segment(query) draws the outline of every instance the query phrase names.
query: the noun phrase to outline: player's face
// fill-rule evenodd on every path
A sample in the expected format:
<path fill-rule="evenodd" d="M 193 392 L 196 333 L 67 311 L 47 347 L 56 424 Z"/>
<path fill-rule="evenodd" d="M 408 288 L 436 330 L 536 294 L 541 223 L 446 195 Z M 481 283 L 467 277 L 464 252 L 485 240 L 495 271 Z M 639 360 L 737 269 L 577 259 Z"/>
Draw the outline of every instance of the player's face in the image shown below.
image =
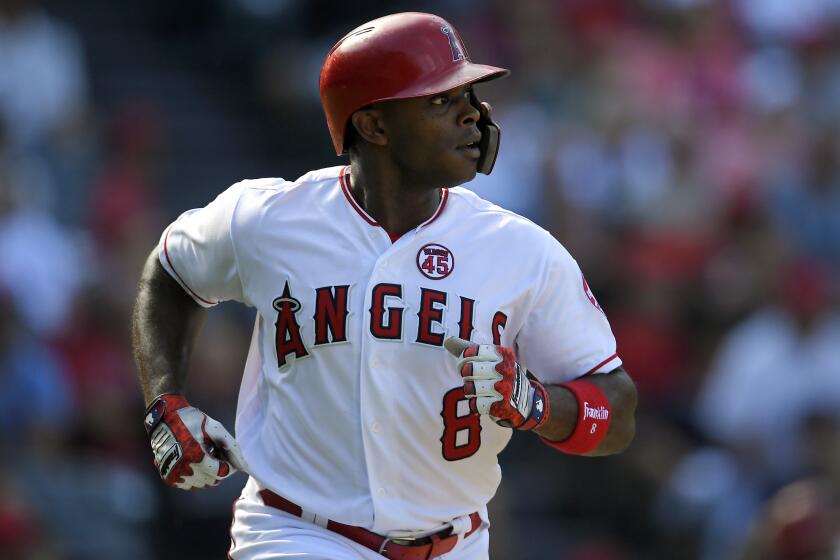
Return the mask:
<path fill-rule="evenodd" d="M 470 102 L 471 85 L 466 85 L 433 96 L 387 102 L 383 108 L 388 124 L 388 144 L 393 161 L 414 180 L 421 184 L 437 187 L 449 187 L 461 184 L 474 178 L 480 153 L 478 146 L 480 134 L 477 124 L 480 113 Z"/>

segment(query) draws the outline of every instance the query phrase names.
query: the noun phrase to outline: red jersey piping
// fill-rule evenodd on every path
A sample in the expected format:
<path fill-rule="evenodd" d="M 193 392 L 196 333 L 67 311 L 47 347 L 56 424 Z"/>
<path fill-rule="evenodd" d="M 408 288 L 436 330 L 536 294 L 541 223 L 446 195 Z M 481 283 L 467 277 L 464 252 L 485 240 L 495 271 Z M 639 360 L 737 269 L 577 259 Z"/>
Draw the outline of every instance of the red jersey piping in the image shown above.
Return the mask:
<path fill-rule="evenodd" d="M 617 353 L 615 353 L 609 357 L 598 364 L 592 368 L 587 372 L 582 375 L 589 375 L 593 373 L 599 369 L 599 368 L 618 357 Z"/>
<path fill-rule="evenodd" d="M 342 191 L 351 205 L 362 218 L 369 224 L 376 227 L 381 227 L 377 222 L 366 213 L 356 201 L 345 180 L 345 176 L 349 173 L 350 166 L 345 166 L 341 171 L 339 177 Z"/>
<path fill-rule="evenodd" d="M 382 227 L 378 222 L 368 215 L 355 199 L 345 179 L 346 176 L 349 172 L 350 167 L 346 166 L 340 171 L 339 178 L 342 191 L 350 204 L 359 215 L 370 225 L 376 227 Z M 441 199 L 438 207 L 433 215 L 426 221 L 420 225 L 418 229 L 426 226 L 430 224 L 440 216 L 444 209 L 448 200 L 449 190 L 441 188 L 439 192 Z M 399 238 L 387 232 L 392 242 Z"/>
<path fill-rule="evenodd" d="M 437 219 L 442 213 L 447 203 L 448 199 L 449 189 L 439 189 L 441 200 L 437 210 L 429 219 L 420 226 L 421 228 L 429 225 Z"/>

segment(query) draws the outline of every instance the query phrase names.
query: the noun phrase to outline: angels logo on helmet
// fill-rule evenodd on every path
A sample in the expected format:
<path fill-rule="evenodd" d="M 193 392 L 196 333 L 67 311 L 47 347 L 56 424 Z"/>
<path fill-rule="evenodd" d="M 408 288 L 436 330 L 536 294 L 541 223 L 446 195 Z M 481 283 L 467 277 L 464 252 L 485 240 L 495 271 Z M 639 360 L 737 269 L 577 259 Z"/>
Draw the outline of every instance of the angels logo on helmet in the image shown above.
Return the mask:
<path fill-rule="evenodd" d="M 452 29 L 448 26 L 441 26 L 441 32 L 447 36 L 450 48 L 452 52 L 452 61 L 455 62 L 459 60 L 467 60 L 466 52 L 461 42 L 455 35 Z"/>

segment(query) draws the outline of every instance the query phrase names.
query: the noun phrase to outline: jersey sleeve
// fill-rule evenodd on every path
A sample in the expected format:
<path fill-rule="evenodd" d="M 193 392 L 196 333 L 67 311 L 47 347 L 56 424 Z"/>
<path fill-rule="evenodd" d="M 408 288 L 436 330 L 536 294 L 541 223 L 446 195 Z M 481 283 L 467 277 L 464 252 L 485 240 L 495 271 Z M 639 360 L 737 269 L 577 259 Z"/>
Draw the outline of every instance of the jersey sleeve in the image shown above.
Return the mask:
<path fill-rule="evenodd" d="M 163 232 L 158 247 L 159 260 L 164 268 L 198 304 L 204 307 L 210 307 L 227 300 L 243 301 L 243 293 L 231 228 L 233 212 L 243 189 L 242 183 L 237 183 L 221 194 L 207 206 L 185 212 Z"/>
<path fill-rule="evenodd" d="M 606 316 L 589 287 L 578 264 L 566 250 L 552 238 L 543 276 L 543 281 L 528 315 L 515 340 L 520 361 L 541 380 L 548 383 L 560 384 L 585 375 L 610 372 L 622 363 L 617 354 L 615 339 Z"/>

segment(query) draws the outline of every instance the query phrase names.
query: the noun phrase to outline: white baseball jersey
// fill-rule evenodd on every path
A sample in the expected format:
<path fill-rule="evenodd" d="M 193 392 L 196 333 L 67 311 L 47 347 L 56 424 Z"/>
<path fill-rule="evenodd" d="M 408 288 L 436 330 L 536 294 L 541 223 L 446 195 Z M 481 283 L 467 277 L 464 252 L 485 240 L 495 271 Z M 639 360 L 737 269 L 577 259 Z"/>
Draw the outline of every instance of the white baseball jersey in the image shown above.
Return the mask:
<path fill-rule="evenodd" d="M 383 534 L 393 530 L 423 530 L 480 509 L 492 498 L 501 479 L 497 457 L 513 433 L 487 418 L 470 415 L 455 360 L 441 345 L 450 334 L 481 343 L 498 343 L 514 348 L 521 363 L 545 383 L 562 383 L 589 373 L 608 372 L 621 364 L 610 327 L 573 258 L 549 233 L 525 219 L 483 200 L 464 188 L 442 189 L 439 209 L 424 223 L 394 241 L 355 201 L 347 185 L 348 167 L 335 167 L 310 172 L 294 182 L 281 179 L 247 180 L 234 185 L 206 207 L 185 212 L 164 233 L 158 246 L 162 265 L 200 305 L 211 306 L 226 300 L 236 300 L 257 309 L 257 322 L 241 386 L 235 431 L 252 475 L 259 484 L 321 516 Z"/>

